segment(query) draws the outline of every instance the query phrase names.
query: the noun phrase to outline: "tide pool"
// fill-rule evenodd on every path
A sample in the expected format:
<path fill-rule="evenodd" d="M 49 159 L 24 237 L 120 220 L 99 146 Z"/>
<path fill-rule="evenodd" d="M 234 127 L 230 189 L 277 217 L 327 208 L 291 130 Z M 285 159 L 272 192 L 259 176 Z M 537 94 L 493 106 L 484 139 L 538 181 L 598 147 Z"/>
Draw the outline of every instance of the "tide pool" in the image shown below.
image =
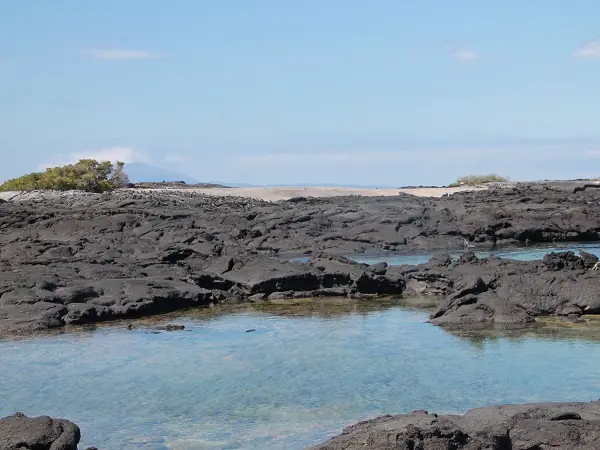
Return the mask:
<path fill-rule="evenodd" d="M 149 323 L 131 331 L 119 326 L 32 339 L 0 341 L 0 367 L 1 417 L 21 410 L 29 415 L 48 415 L 70 419 L 82 427 L 82 449 L 92 444 L 103 450 L 122 449 L 301 449 L 339 433 L 344 426 L 381 414 L 409 412 L 415 409 L 448 412 L 497 403 L 541 401 L 585 401 L 600 398 L 600 332 L 582 334 L 572 330 L 568 333 L 508 332 L 493 336 L 455 335 L 426 323 L 428 311 L 396 305 L 366 308 L 357 304 L 334 309 L 324 304 L 316 308 L 294 307 L 237 311 L 213 316 L 200 313 L 178 316 L 176 322 L 186 325 L 185 331 L 156 333 Z"/>

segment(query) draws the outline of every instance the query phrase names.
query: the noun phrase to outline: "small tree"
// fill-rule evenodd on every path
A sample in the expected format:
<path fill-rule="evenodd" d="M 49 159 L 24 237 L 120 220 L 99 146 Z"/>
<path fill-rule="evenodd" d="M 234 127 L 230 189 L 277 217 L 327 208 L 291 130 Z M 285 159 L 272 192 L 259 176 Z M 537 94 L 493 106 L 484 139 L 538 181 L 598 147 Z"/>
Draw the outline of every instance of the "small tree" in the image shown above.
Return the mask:
<path fill-rule="evenodd" d="M 99 162 L 92 159 L 83 159 L 76 163 L 60 167 L 47 168 L 45 172 L 35 172 L 7 181 L 0 186 L 0 191 L 45 190 L 58 190 L 62 191 L 73 190 L 79 190 L 98 193 L 110 191 L 126 186 L 129 182 L 128 178 L 124 170 L 124 162 L 117 162 L 115 166 L 109 161 Z"/>
<path fill-rule="evenodd" d="M 461 186 L 465 185 L 470 186 L 486 184 L 496 182 L 507 182 L 508 179 L 499 175 L 495 174 L 487 174 L 485 175 L 473 175 L 465 176 L 460 178 L 454 183 L 450 186 Z"/>

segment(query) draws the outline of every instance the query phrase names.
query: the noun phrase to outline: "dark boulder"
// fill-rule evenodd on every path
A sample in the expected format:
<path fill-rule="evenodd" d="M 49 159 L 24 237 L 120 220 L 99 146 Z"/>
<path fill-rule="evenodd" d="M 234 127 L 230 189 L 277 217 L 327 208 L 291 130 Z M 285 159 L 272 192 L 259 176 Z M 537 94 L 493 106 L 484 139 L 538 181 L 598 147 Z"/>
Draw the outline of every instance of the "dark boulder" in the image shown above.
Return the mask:
<path fill-rule="evenodd" d="M 369 270 L 371 271 L 376 275 L 385 275 L 387 271 L 388 264 L 385 262 L 381 262 L 374 264 L 370 265 Z"/>
<path fill-rule="evenodd" d="M 54 419 L 47 416 L 33 417 L 28 417 L 21 413 L 15 413 L 17 414 L 0 419 L 0 449 L 5 450 L 77 450 L 77 446 L 80 440 L 80 430 L 78 426 L 68 420 L 60 419 Z"/>
<path fill-rule="evenodd" d="M 383 293 L 388 294 L 401 294 L 403 291 L 405 286 L 405 282 L 403 278 L 393 278 L 368 272 L 363 272 L 361 276 L 356 281 L 355 285 L 357 293 L 368 294 L 379 294 Z"/>
<path fill-rule="evenodd" d="M 585 250 L 579 250 L 580 256 L 583 261 L 586 268 L 590 268 L 594 267 L 595 264 L 599 262 L 599 258 L 595 255 L 584 251 Z"/>
<path fill-rule="evenodd" d="M 474 252 L 470 251 L 461 254 L 458 261 L 460 264 L 465 263 L 472 262 L 477 260 L 477 257 Z"/>
<path fill-rule="evenodd" d="M 453 261 L 450 255 L 446 254 L 440 254 L 438 253 L 433 255 L 430 259 L 427 264 L 430 266 L 435 267 L 446 267 L 452 264 Z"/>
<path fill-rule="evenodd" d="M 585 268 L 585 263 L 583 258 L 579 257 L 572 251 L 567 251 L 563 252 L 552 252 L 544 255 L 543 260 L 544 265 L 551 271 L 559 271 L 565 269 L 577 270 Z"/>

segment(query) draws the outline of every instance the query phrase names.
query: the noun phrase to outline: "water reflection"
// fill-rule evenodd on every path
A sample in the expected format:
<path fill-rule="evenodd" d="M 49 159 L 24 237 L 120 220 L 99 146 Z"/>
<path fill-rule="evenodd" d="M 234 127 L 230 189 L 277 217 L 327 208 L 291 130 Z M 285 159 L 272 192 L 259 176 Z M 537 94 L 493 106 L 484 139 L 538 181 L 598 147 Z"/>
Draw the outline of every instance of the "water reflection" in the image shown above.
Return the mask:
<path fill-rule="evenodd" d="M 227 314 L 232 312 L 261 313 L 277 316 L 306 317 L 321 317 L 332 318 L 349 315 L 365 315 L 395 307 L 416 308 L 420 310 L 431 310 L 437 306 L 441 299 L 432 297 L 412 297 L 390 296 L 388 297 L 376 297 L 369 299 L 350 299 L 346 297 L 328 297 L 297 299 L 272 300 L 248 305 L 242 305 L 232 308 L 226 306 L 220 309 L 219 314 Z M 205 314 L 196 310 L 188 312 L 187 317 L 196 317 L 197 313 Z"/>
<path fill-rule="evenodd" d="M 338 433 L 344 425 L 383 413 L 399 413 L 421 408 L 443 412 L 502 402 L 589 400 L 600 397 L 600 343 L 596 340 L 558 334 L 547 336 L 531 334 L 460 335 L 425 323 L 429 311 L 420 309 L 420 299 L 389 299 L 377 305 L 375 301 L 347 302 L 330 298 L 324 303 L 307 301 L 295 307 L 276 305 L 243 306 L 233 310 L 196 311 L 137 322 L 135 329 L 127 330 L 126 323 L 38 339 L 0 341 L 2 416 L 20 410 L 32 415 L 45 414 L 69 418 L 82 426 L 84 446 L 95 445 L 103 449 L 253 449 L 257 448 L 300 449 Z M 166 321 L 182 323 L 185 331 L 151 333 Z"/>
<path fill-rule="evenodd" d="M 571 340 L 584 341 L 592 343 L 600 343 L 600 316 L 583 316 L 580 320 L 576 321 L 560 317 L 552 317 L 538 318 L 535 324 L 523 327 L 512 327 L 500 326 L 475 329 L 444 329 L 449 333 L 470 343 L 479 348 L 490 342 L 496 342 L 501 339 L 517 341 L 524 341 L 530 339 Z"/>
<path fill-rule="evenodd" d="M 354 299 L 346 297 L 327 297 L 273 300 L 233 305 L 229 304 L 219 304 L 208 307 L 195 308 L 131 320 L 118 320 L 85 325 L 68 325 L 63 328 L 44 331 L 31 335 L 0 334 L 0 340 L 26 340 L 55 337 L 65 335 L 82 338 L 90 338 L 92 333 L 100 330 L 123 329 L 144 329 L 148 332 L 155 332 L 174 321 L 191 320 L 197 323 L 204 321 L 208 322 L 232 314 L 264 315 L 286 317 L 313 317 L 332 318 L 350 315 L 366 315 L 377 311 L 381 311 L 394 307 L 401 307 L 423 311 L 432 311 L 440 302 L 440 298 L 429 296 L 416 296 L 412 297 L 394 296 L 377 296 L 372 298 Z"/>

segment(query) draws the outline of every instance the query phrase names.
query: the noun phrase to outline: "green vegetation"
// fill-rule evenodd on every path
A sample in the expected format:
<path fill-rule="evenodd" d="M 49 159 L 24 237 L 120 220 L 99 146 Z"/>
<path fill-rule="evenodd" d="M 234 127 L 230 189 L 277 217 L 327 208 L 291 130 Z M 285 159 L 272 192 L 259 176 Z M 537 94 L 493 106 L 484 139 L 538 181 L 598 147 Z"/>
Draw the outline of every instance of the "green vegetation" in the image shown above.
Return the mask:
<path fill-rule="evenodd" d="M 90 159 L 83 159 L 76 163 L 60 167 L 47 168 L 45 172 L 35 172 L 7 181 L 0 185 L 0 191 L 58 190 L 62 191 L 77 190 L 98 193 L 112 191 L 128 184 L 129 180 L 123 169 L 125 163 L 119 162 L 115 165 L 108 161 L 100 162 Z"/>
<path fill-rule="evenodd" d="M 455 182 L 449 185 L 449 187 L 470 186 L 475 186 L 489 183 L 498 182 L 507 182 L 508 179 L 499 175 L 495 174 L 488 174 L 486 175 L 473 175 L 465 176 L 460 178 Z"/>

